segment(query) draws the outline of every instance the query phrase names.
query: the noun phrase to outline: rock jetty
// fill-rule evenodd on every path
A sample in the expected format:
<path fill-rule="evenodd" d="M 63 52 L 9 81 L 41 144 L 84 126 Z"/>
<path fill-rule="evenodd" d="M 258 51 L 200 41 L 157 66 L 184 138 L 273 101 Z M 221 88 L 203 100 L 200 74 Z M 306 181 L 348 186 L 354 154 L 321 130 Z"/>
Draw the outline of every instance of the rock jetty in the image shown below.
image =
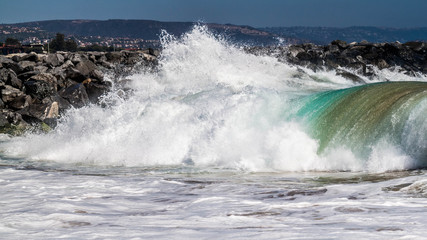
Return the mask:
<path fill-rule="evenodd" d="M 34 53 L 0 56 L 0 133 L 18 133 L 29 128 L 37 130 L 55 127 L 57 118 L 66 110 L 72 107 L 81 107 L 91 103 L 97 103 L 99 97 L 111 88 L 111 83 L 104 79 L 104 74 L 110 72 L 114 74 L 141 62 L 147 66 L 153 66 L 157 64 L 158 51 L 149 49 L 142 51 L 100 52 L 75 53 L 69 52 L 60 52 L 49 54 L 38 54 Z"/>
<path fill-rule="evenodd" d="M 427 74 L 427 43 L 423 42 L 408 42 L 403 44 L 398 42 L 390 43 L 380 43 L 358 42 L 348 43 L 338 40 L 336 40 L 327 45 L 317 45 L 309 43 L 294 45 L 283 47 L 255 47 L 246 49 L 246 51 L 256 54 L 265 54 L 277 57 L 281 61 L 286 62 L 293 65 L 306 67 L 314 71 L 325 70 L 335 70 L 337 74 L 357 82 L 364 82 L 360 76 L 371 78 L 377 77 L 377 70 L 387 69 L 398 71 L 411 76 L 419 76 L 419 74 Z"/>

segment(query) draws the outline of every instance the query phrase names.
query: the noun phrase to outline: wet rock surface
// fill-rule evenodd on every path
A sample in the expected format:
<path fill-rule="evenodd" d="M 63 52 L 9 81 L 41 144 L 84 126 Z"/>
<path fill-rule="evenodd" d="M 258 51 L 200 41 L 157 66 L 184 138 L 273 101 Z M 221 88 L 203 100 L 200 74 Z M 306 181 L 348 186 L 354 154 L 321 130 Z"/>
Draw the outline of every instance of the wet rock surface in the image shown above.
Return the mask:
<path fill-rule="evenodd" d="M 145 67 L 152 67 L 157 65 L 158 50 L 150 49 L 139 51 L 125 51 L 108 53 L 100 52 L 80 52 L 76 53 L 60 52 L 49 54 L 38 54 L 34 53 L 0 56 L 0 132 L 12 134 L 27 128 L 43 124 L 43 126 L 55 127 L 57 118 L 65 111 L 71 107 L 82 107 L 90 103 L 96 104 L 100 96 L 110 90 L 112 84 L 105 79 L 105 74 L 117 75 L 124 75 L 132 70 L 134 66 L 139 64 Z"/>

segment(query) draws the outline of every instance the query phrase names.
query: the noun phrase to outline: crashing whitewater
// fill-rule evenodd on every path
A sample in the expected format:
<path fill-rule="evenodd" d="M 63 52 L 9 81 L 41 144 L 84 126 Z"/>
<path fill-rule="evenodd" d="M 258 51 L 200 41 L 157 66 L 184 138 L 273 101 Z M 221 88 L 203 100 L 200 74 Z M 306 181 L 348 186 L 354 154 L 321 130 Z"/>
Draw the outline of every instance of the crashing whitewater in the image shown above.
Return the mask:
<path fill-rule="evenodd" d="M 0 146 L 5 156 L 35 161 L 90 165 L 135 167 L 172 166 L 189 166 L 201 169 L 229 169 L 241 171 L 360 171 L 379 172 L 419 168 L 427 166 L 427 82 L 403 75 L 384 71 L 384 75 L 396 82 L 383 83 L 378 79 L 368 80 L 370 84 L 361 85 L 336 75 L 333 71 L 314 72 L 277 61 L 274 57 L 252 55 L 211 34 L 203 26 L 197 26 L 178 40 L 166 34 L 162 37 L 163 50 L 157 71 L 136 72 L 124 80 L 109 78 L 117 87 L 103 98 L 103 104 L 69 110 L 61 119 L 56 129 L 46 134 L 28 134 L 22 137 L 5 138 Z M 120 82 L 127 82 L 124 88 Z"/>

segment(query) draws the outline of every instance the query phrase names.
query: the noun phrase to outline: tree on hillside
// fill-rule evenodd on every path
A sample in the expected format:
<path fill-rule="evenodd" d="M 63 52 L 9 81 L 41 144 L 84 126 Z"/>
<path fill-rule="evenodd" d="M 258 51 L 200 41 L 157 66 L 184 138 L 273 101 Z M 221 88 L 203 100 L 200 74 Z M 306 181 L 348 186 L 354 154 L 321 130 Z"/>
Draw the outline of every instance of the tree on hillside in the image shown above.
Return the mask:
<path fill-rule="evenodd" d="M 55 51 L 73 51 L 71 52 L 77 51 L 77 43 L 73 40 L 71 39 L 65 40 L 64 34 L 58 33 L 57 33 L 55 38 L 49 43 L 49 46 L 50 50 Z"/>
<path fill-rule="evenodd" d="M 49 46 L 50 50 L 57 51 L 61 51 L 65 50 L 65 45 L 64 34 L 58 33 L 57 32 L 55 39 L 52 40 L 49 44 Z"/>
<path fill-rule="evenodd" d="M 5 42 L 5 45 L 10 46 L 21 46 L 21 44 L 19 40 L 14 38 L 7 38 Z"/>
<path fill-rule="evenodd" d="M 73 52 L 77 51 L 77 44 L 74 40 L 70 39 L 65 42 L 65 47 L 67 51 L 69 51 Z"/>

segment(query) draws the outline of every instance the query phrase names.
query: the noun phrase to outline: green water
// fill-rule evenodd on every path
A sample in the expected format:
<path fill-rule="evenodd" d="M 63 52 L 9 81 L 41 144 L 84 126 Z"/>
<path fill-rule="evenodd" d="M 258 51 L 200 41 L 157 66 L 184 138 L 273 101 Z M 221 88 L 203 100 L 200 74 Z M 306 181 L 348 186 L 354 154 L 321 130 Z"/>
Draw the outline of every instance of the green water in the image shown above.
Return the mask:
<path fill-rule="evenodd" d="M 404 132 L 409 124 L 426 125 L 427 107 L 422 108 L 418 106 L 427 102 L 427 82 L 388 82 L 382 83 L 370 84 L 351 88 L 314 94 L 299 100 L 300 107 L 294 116 L 305 121 L 309 133 L 319 142 L 319 154 L 327 149 L 342 146 L 352 150 L 358 156 L 365 157 L 369 154 L 371 147 L 381 139 L 397 146 L 403 145 L 404 149 L 409 147 L 405 145 L 405 140 L 408 134 L 416 134 Z M 425 146 L 409 146 L 413 148 L 424 148 L 418 151 L 426 151 Z M 419 131 L 425 131 L 422 127 Z M 425 135 L 426 131 L 421 133 Z"/>

